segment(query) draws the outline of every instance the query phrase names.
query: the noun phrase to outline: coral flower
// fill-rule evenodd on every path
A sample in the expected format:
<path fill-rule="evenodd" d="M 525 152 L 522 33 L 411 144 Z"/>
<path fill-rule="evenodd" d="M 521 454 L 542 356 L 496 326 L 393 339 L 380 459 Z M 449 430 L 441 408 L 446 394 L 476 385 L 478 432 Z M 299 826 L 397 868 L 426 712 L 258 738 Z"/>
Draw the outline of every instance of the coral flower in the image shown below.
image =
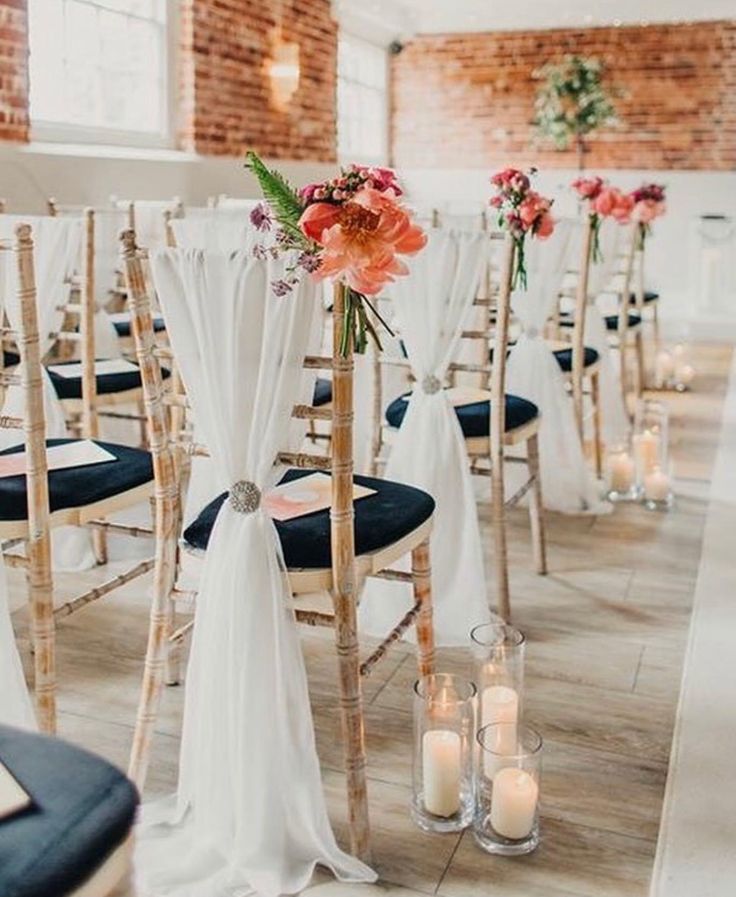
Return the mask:
<path fill-rule="evenodd" d="M 305 235 L 323 246 L 322 263 L 315 275 L 321 279 L 328 277 L 340 279 L 357 292 L 374 296 L 397 276 L 408 273 L 408 268 L 397 256 L 414 254 L 423 248 L 427 239 L 421 228 L 413 224 L 407 210 L 401 206 L 391 192 L 384 193 L 372 188 L 364 187 L 349 201 L 341 205 L 315 203 L 307 207 L 300 219 L 299 225 Z"/>
<path fill-rule="evenodd" d="M 649 199 L 636 202 L 633 209 L 632 216 L 635 221 L 644 224 L 648 224 L 664 213 L 665 207 L 664 203 Z"/>

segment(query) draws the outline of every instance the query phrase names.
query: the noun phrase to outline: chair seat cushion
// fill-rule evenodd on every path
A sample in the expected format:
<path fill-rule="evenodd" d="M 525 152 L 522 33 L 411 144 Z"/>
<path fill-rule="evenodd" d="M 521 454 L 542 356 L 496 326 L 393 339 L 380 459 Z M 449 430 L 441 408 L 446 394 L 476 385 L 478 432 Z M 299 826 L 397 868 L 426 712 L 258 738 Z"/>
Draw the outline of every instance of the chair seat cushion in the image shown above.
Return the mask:
<path fill-rule="evenodd" d="M 457 407 L 455 409 L 463 434 L 467 438 L 488 437 L 490 432 L 490 401 L 485 401 Z M 539 413 L 537 406 L 528 400 L 507 393 L 505 397 L 505 428 L 506 432 L 526 424 L 537 417 Z M 402 423 L 408 406 L 409 392 L 393 401 L 387 408 L 386 418 L 390 426 L 399 429 Z"/>
<path fill-rule="evenodd" d="M 113 325 L 119 337 L 127 337 L 131 336 L 131 323 L 130 318 L 126 320 L 114 320 Z M 161 332 L 165 331 L 165 323 L 163 317 L 159 316 L 153 317 L 153 326 L 154 332 Z"/>
<path fill-rule="evenodd" d="M 78 467 L 49 471 L 49 499 L 51 513 L 58 510 L 82 507 L 123 493 L 152 481 L 153 473 L 151 455 L 145 450 L 99 441 L 95 443 L 115 456 L 116 460 Z M 26 520 L 28 511 L 26 476 L 25 474 L 0 478 L 0 520 L 9 521 Z M 47 439 L 47 447 L 71 443 L 79 440 L 67 439 Z M 13 454 L 25 450 L 22 444 L 1 451 L 0 455 Z"/>
<path fill-rule="evenodd" d="M 560 368 L 564 372 L 572 372 L 573 348 L 556 350 L 554 354 Z M 595 364 L 599 358 L 599 353 L 594 349 L 590 347 L 584 347 L 584 358 L 583 363 L 585 368 Z"/>
<path fill-rule="evenodd" d="M 3 365 L 5 368 L 14 367 L 20 363 L 20 355 L 15 352 L 7 350 L 3 350 Z"/>
<path fill-rule="evenodd" d="M 96 390 L 98 395 L 107 395 L 120 393 L 143 388 L 140 373 L 138 369 L 116 373 L 96 374 Z M 49 368 L 48 372 L 55 391 L 59 399 L 82 399 L 82 376 L 66 377 Z M 165 380 L 170 376 L 170 371 L 162 367 L 162 375 Z M 77 364 L 77 360 L 59 364 Z"/>
<path fill-rule="evenodd" d="M 429 519 L 435 508 L 434 499 L 426 493 L 412 487 L 381 479 L 355 475 L 354 483 L 376 490 L 375 494 L 356 500 L 354 526 L 356 554 L 360 555 L 374 552 L 386 547 L 408 535 Z M 284 522 L 275 521 L 287 569 L 323 569 L 331 566 L 331 545 L 329 508 Z M 205 550 L 217 515 L 228 493 L 223 493 L 205 507 L 196 519 L 184 532 L 184 541 L 194 549 Z M 290 482 L 315 472 L 292 469 L 286 472 L 280 482 Z"/>
<path fill-rule="evenodd" d="M 316 380 L 313 397 L 313 405 L 316 407 L 322 406 L 331 402 L 332 400 L 332 385 L 331 380 L 324 378 L 319 378 Z"/>
<path fill-rule="evenodd" d="M 644 293 L 643 300 L 645 304 L 653 302 L 659 299 L 659 293 L 652 291 L 645 291 Z M 637 300 L 636 293 L 632 292 L 630 296 L 630 304 L 636 304 Z"/>
<path fill-rule="evenodd" d="M 607 330 L 614 331 L 618 330 L 619 322 L 619 318 L 618 314 L 605 316 L 605 322 Z M 630 313 L 628 316 L 628 326 L 633 327 L 639 325 L 641 322 L 641 316 L 639 315 Z"/>
<path fill-rule="evenodd" d="M 136 789 L 124 775 L 103 759 L 61 740 L 0 726 L 0 759 L 33 799 L 33 806 L 24 812 L 0 823 L 0 893 L 5 897 L 64 897 L 82 885 L 127 838 L 134 821 L 138 800 Z"/>

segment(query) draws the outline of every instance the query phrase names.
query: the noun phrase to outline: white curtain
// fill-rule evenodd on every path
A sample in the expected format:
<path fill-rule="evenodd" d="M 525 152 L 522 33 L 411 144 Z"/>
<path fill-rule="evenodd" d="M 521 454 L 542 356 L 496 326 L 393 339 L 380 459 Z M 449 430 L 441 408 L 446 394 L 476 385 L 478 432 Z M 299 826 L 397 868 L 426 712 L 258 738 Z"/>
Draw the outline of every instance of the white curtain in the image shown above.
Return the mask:
<path fill-rule="evenodd" d="M 615 363 L 609 344 L 604 317 L 595 299 L 609 284 L 616 269 L 617 258 L 621 242 L 622 226 L 610 219 L 604 219 L 599 232 L 602 260 L 597 263 L 591 262 L 588 286 L 588 303 L 584 338 L 585 344 L 598 352 L 600 359 L 600 370 L 599 381 L 603 439 L 608 447 L 627 440 L 630 427 L 628 416 L 624 405 L 620 381 L 620 367 Z"/>
<path fill-rule="evenodd" d="M 137 870 L 143 894 L 183 897 L 236 897 L 254 892 L 265 897 L 298 892 L 308 884 L 316 863 L 329 867 L 341 880 L 374 881 L 373 871 L 338 848 L 329 824 L 321 782 L 304 667 L 279 540 L 273 522 L 256 501 L 251 513 L 238 511 L 228 499 L 216 519 L 203 566 L 187 680 L 178 792 L 172 799 L 145 808 L 138 834 Z M 283 262 L 260 262 L 247 253 L 207 253 L 195 250 L 168 250 L 154 255 L 152 269 L 174 349 L 195 414 L 211 453 L 223 488 L 246 482 L 262 493 L 276 481 L 276 453 L 288 443 L 292 406 L 297 399 L 317 296 L 315 285 L 307 279 L 286 298 L 273 297 L 270 282 L 283 271 Z"/>
<path fill-rule="evenodd" d="M 574 223 L 568 220 L 558 221 L 553 236 L 544 241 L 528 238 L 526 242 L 526 263 L 528 274 L 528 290 L 516 289 L 512 295 L 512 309 L 522 327 L 522 333 L 509 355 L 507 367 L 506 392 L 532 401 L 540 411 L 539 450 L 544 506 L 551 510 L 567 513 L 602 513 L 610 510 L 610 505 L 600 499 L 599 489 L 587 465 L 575 420 L 573 404 L 566 388 L 565 379 L 550 347 L 544 339 L 544 326 L 557 301 L 565 270 Z"/>
<path fill-rule="evenodd" d="M 28 223 L 32 229 L 39 337 L 39 346 L 42 358 L 50 349 L 54 341 L 48 334 L 58 331 L 65 313 L 58 308 L 68 301 L 70 288 L 69 279 L 78 266 L 81 236 L 81 223 L 79 219 L 44 216 L 21 216 L 1 215 L 0 220 L 0 239 L 15 240 L 15 227 L 21 223 Z M 52 555 L 55 569 L 74 571 L 88 569 L 96 565 L 88 531 L 73 527 L 58 527 L 52 532 Z M 68 435 L 63 408 L 50 380 L 44 371 L 43 387 L 47 438 L 64 438 Z M 5 272 L 2 300 L 12 327 L 19 331 L 21 319 L 17 293 L 17 268 L 13 258 Z M 21 387 L 11 386 L 6 393 L 5 414 L 23 417 L 25 404 Z M 20 443 L 18 431 L 0 429 L 0 448 L 6 448 Z"/>
<path fill-rule="evenodd" d="M 416 383 L 384 472 L 387 479 L 409 484 L 432 494 L 437 504 L 431 543 L 435 638 L 439 645 L 465 645 L 471 628 L 489 619 L 480 532 L 465 440 L 455 410 L 442 387 L 475 297 L 490 245 L 487 234 L 455 231 L 431 231 L 426 249 L 409 261 L 410 275 L 391 286 L 397 319 L 403 323 L 401 331 Z M 370 580 L 364 591 L 359 611 L 361 632 L 383 637 L 413 602 L 408 588 L 381 580 Z"/>
<path fill-rule="evenodd" d="M 0 684 L 0 724 L 9 725 L 25 729 L 36 729 L 36 724 L 32 704 L 25 680 L 12 626 L 3 554 L 0 551 Z M 16 261 L 8 251 L 0 251 L 0 283 L 6 283 L 7 268 Z M 7 410 L 3 407 L 3 414 L 8 414 Z"/>

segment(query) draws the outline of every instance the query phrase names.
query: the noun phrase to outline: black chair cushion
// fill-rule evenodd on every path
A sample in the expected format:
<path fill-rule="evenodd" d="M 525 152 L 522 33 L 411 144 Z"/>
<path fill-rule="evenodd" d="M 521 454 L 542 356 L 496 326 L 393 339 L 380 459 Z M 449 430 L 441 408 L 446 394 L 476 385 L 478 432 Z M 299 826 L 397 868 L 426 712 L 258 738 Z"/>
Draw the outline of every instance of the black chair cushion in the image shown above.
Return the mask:
<path fill-rule="evenodd" d="M 103 759 L 58 739 L 19 731 L 0 725 L 0 759 L 33 799 L 33 806 L 19 815 L 0 822 L 0 893 L 5 897 L 63 897 L 78 889 L 127 838 L 134 821 L 138 800 L 136 789 L 124 775 Z"/>
<path fill-rule="evenodd" d="M 319 378 L 316 380 L 313 397 L 313 405 L 316 407 L 322 406 L 331 402 L 332 400 L 332 385 L 331 380 L 324 378 Z"/>
<path fill-rule="evenodd" d="M 463 434 L 467 438 L 488 437 L 490 432 L 490 401 L 485 401 L 457 407 L 455 409 Z M 518 428 L 537 417 L 539 413 L 537 406 L 531 402 L 520 397 L 507 394 L 505 398 L 505 432 Z M 390 426 L 399 429 L 402 423 L 408 406 L 408 397 L 412 394 L 408 393 L 393 401 L 389 406 L 386 412 L 386 418 Z"/>
<path fill-rule="evenodd" d="M 114 320 L 113 325 L 119 337 L 127 337 L 131 336 L 131 324 L 130 320 Z M 165 323 L 163 317 L 157 316 L 153 318 L 153 328 L 154 332 L 161 332 L 165 331 Z"/>
<path fill-rule="evenodd" d="M 125 392 L 142 388 L 141 374 L 137 369 L 118 373 L 96 374 L 96 389 L 98 395 L 107 395 Z M 82 399 L 82 379 L 81 375 L 74 377 L 65 377 L 56 372 L 49 369 L 48 372 L 55 391 L 59 399 Z M 170 376 L 170 370 L 162 368 L 162 375 L 165 380 Z M 60 363 L 63 364 L 78 364 L 78 361 Z"/>
<path fill-rule="evenodd" d="M 659 293 L 652 291 L 645 291 L 644 293 L 643 300 L 645 304 L 648 303 L 653 302 L 659 299 Z M 636 304 L 637 300 L 636 293 L 632 292 L 630 296 L 630 300 L 631 304 Z"/>
<path fill-rule="evenodd" d="M 355 501 L 355 549 L 358 555 L 370 553 L 391 545 L 416 529 L 432 515 L 436 504 L 430 495 L 412 487 L 380 479 L 356 475 L 353 480 L 356 484 L 375 489 L 376 493 Z M 275 521 L 287 568 L 292 569 L 304 568 L 313 569 L 326 568 L 331 565 L 331 544 L 329 510 L 324 510 L 283 522 Z M 220 508 L 228 494 L 224 493 L 205 507 L 196 519 L 184 532 L 184 539 L 193 548 L 205 550 L 208 544 L 211 531 Z M 315 472 L 291 469 L 286 472 L 280 482 L 289 482 Z"/>
<path fill-rule="evenodd" d="M 554 354 L 560 368 L 564 372 L 572 372 L 573 348 L 568 348 L 555 351 Z M 584 367 L 588 367 L 596 363 L 599 358 L 599 353 L 594 349 L 590 347 L 584 347 Z"/>
<path fill-rule="evenodd" d="M 145 450 L 100 441 L 96 441 L 98 445 L 115 455 L 116 460 L 78 467 L 49 471 L 49 499 L 51 512 L 63 509 L 82 507 L 123 493 L 153 480 L 152 456 Z M 23 474 L 0 478 L 0 520 L 9 521 L 25 520 L 27 516 L 27 493 L 26 476 Z M 76 442 L 72 439 L 47 439 L 47 447 Z M 0 455 L 13 454 L 25 450 L 22 444 L 1 451 Z"/>
<path fill-rule="evenodd" d="M 7 368 L 17 366 L 20 362 L 20 355 L 12 351 L 3 350 L 3 366 Z"/>
<path fill-rule="evenodd" d="M 607 330 L 612 331 L 618 330 L 619 322 L 619 317 L 617 314 L 604 317 Z M 641 322 L 641 316 L 639 315 L 630 313 L 628 316 L 628 327 L 638 326 Z"/>

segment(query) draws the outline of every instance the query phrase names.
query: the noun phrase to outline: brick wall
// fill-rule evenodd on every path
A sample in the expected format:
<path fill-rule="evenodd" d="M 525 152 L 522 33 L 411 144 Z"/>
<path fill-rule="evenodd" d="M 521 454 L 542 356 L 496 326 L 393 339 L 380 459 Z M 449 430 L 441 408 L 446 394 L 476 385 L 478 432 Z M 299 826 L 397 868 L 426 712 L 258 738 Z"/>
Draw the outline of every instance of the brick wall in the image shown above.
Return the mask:
<path fill-rule="evenodd" d="M 254 148 L 267 157 L 325 162 L 334 161 L 336 149 L 335 91 L 336 75 L 337 26 L 332 18 L 330 0 L 283 0 L 283 39 L 300 44 L 301 84 L 287 111 L 279 111 L 271 104 L 268 79 L 264 66 L 269 52 L 276 5 L 262 0 L 184 0 L 182 7 L 180 90 L 180 141 L 183 147 L 203 154 L 241 156 L 246 148 Z"/>
<path fill-rule="evenodd" d="M 566 168 L 575 167 L 575 153 L 536 148 L 532 125 L 534 96 L 538 85 L 531 73 L 542 64 L 571 52 L 598 57 L 607 65 L 610 80 L 626 92 L 617 102 L 620 126 L 596 135 L 585 164 L 591 168 L 623 168 L 733 170 L 736 166 L 736 21 L 676 25 L 428 36 L 413 39 L 393 61 L 392 119 L 394 162 L 398 167 L 457 168 L 485 168 L 507 162 Z"/>
<path fill-rule="evenodd" d="M 0 140 L 23 142 L 28 140 L 29 117 L 28 112 L 28 87 L 27 64 L 28 53 L 26 0 L 0 0 Z"/>

